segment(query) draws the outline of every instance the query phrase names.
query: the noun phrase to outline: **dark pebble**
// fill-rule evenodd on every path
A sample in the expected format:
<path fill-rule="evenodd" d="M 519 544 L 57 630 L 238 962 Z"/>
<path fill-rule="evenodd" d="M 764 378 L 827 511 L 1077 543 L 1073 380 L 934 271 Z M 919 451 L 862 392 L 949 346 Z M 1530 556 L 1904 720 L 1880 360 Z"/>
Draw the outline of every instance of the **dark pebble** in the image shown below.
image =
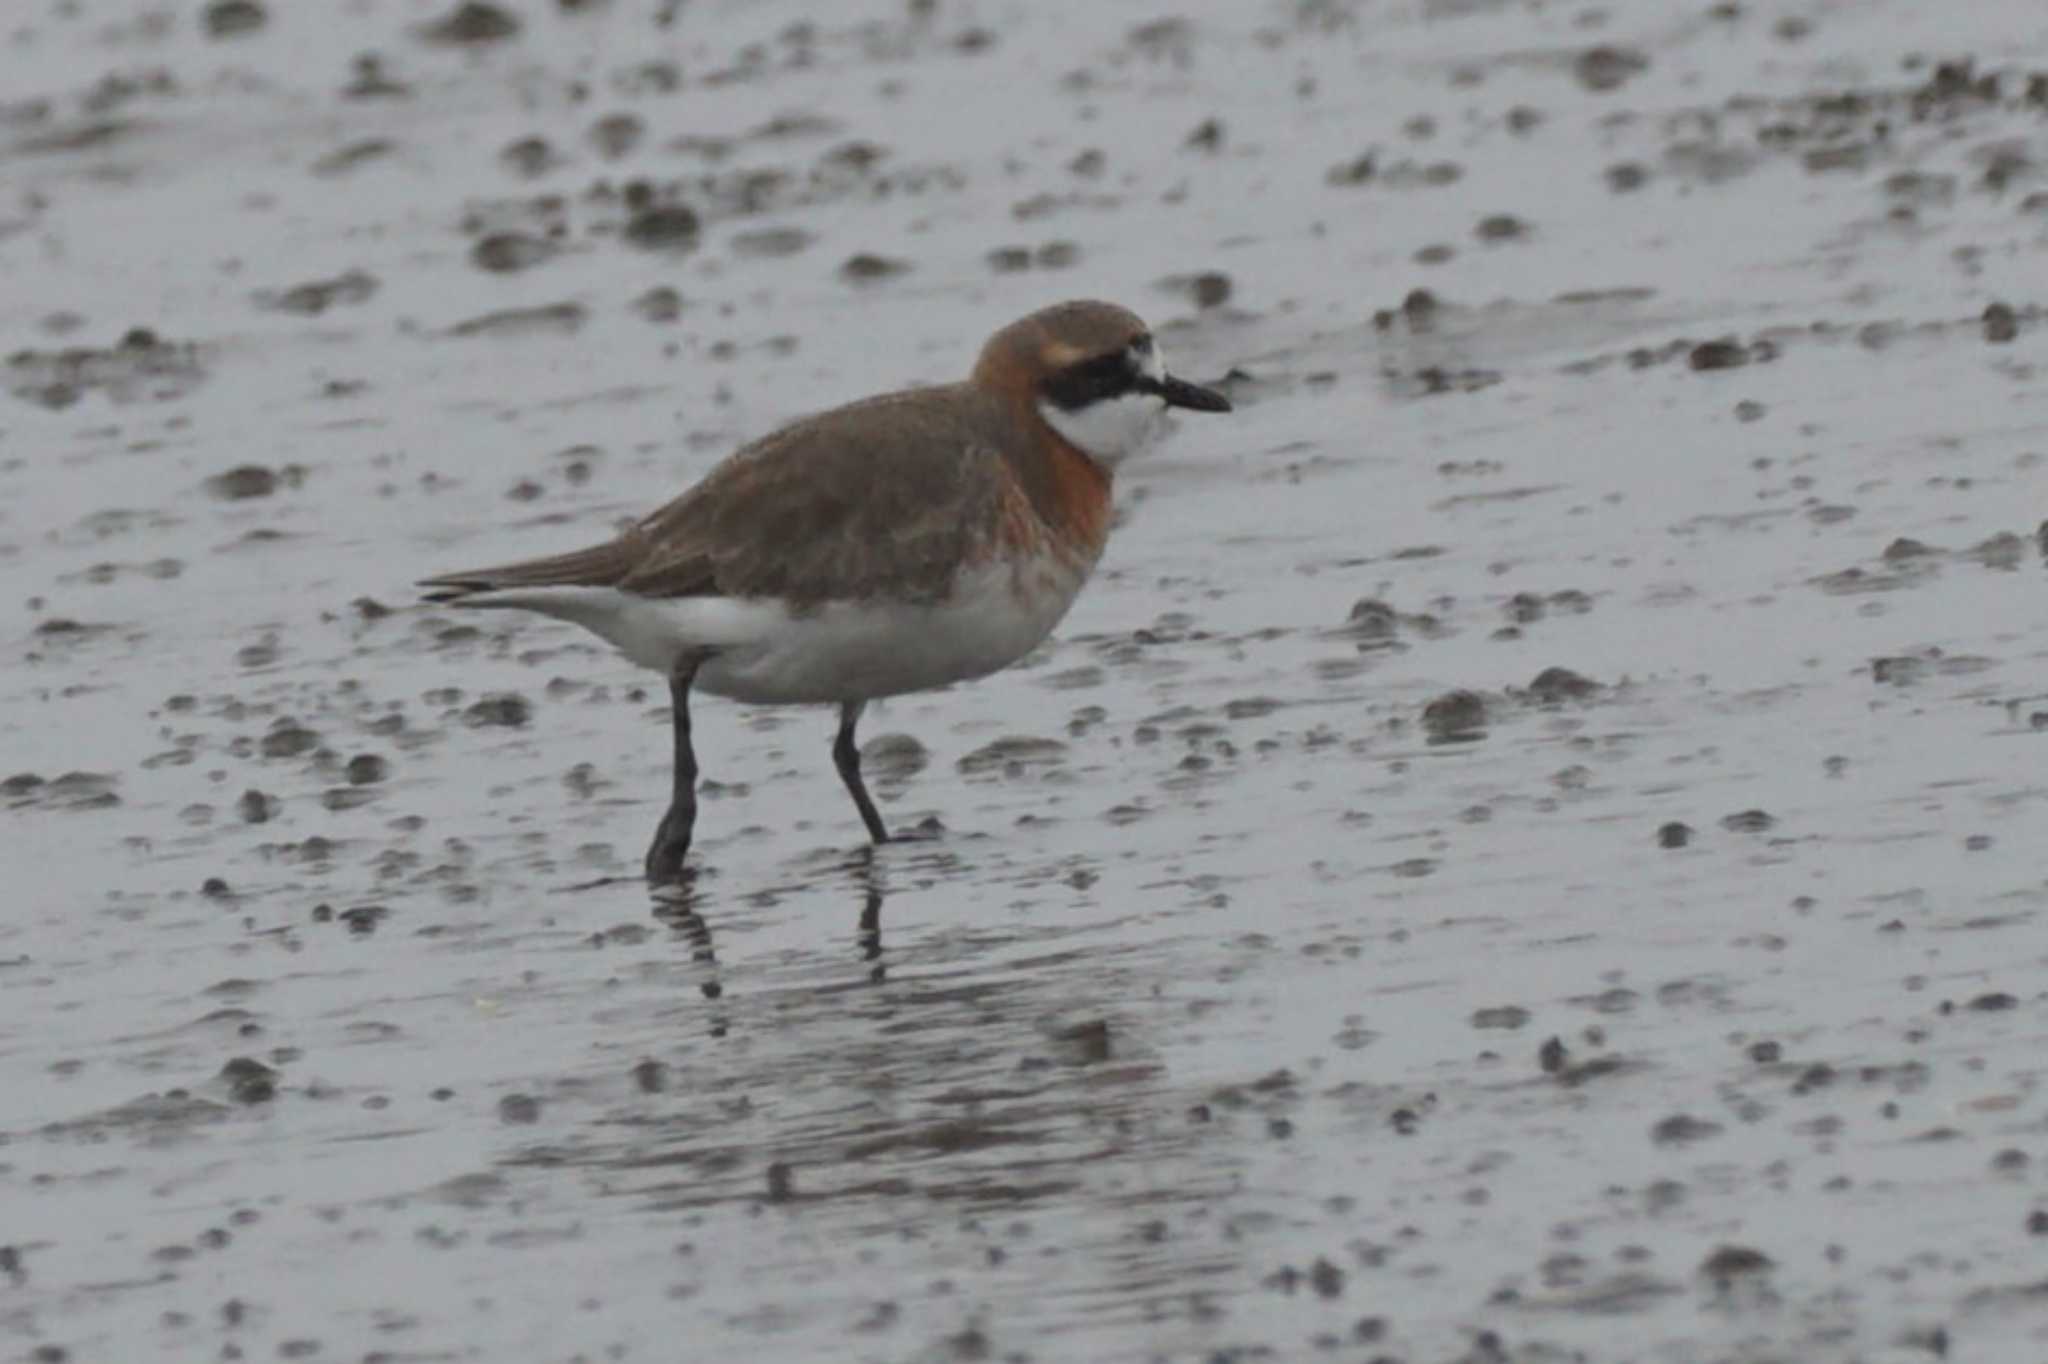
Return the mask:
<path fill-rule="evenodd" d="M 280 480 L 277 473 L 265 467 L 251 464 L 239 466 L 209 477 L 204 485 L 210 494 L 223 500 L 243 500 L 269 496 L 277 490 Z"/>
<path fill-rule="evenodd" d="M 1604 174 L 1607 185 L 1614 193 L 1626 193 L 1639 189 L 1649 179 L 1649 171 L 1639 163 L 1623 162 L 1608 167 Z"/>
<path fill-rule="evenodd" d="M 476 242 L 470 253 L 471 262 L 476 268 L 495 273 L 513 273 L 525 270 L 545 261 L 555 254 L 556 248 L 547 240 L 522 233 L 509 232 L 493 234 Z"/>
<path fill-rule="evenodd" d="M 12 800 L 26 798 L 37 792 L 47 784 L 43 778 L 33 773 L 19 773 L 0 781 L 0 796 Z"/>
<path fill-rule="evenodd" d="M 463 721 L 471 727 L 523 727 L 530 721 L 532 705 L 523 697 L 515 693 L 499 693 L 486 696 L 469 706 L 463 713 Z"/>
<path fill-rule="evenodd" d="M 543 174 L 558 164 L 560 159 L 546 140 L 537 135 L 514 140 L 499 152 L 499 159 L 506 169 L 525 178 L 534 178 Z"/>
<path fill-rule="evenodd" d="M 345 770 L 346 781 L 354 785 L 366 785 L 381 782 L 388 776 L 389 765 L 387 760 L 376 754 L 362 754 L 351 759 Z"/>
<path fill-rule="evenodd" d="M 1833 1067 L 1825 1063 L 1816 1063 L 1803 1071 L 1793 1086 L 1793 1094 L 1804 1095 L 1830 1087 L 1838 1077 Z"/>
<path fill-rule="evenodd" d="M 1191 295 L 1196 306 L 1203 309 L 1218 307 L 1229 301 L 1233 292 L 1232 278 L 1222 272 L 1208 271 L 1195 275 L 1190 284 Z"/>
<path fill-rule="evenodd" d="M 499 1116 L 505 1123 L 525 1125 L 537 1122 L 541 1114 L 541 1102 L 533 1096 L 515 1093 L 502 1098 L 498 1105 Z"/>
<path fill-rule="evenodd" d="M 1347 616 L 1346 631 L 1365 639 L 1389 639 L 1395 634 L 1398 617 L 1391 605 L 1377 599 L 1361 599 L 1353 604 Z"/>
<path fill-rule="evenodd" d="M 261 751 L 266 758 L 285 758 L 299 756 L 316 747 L 320 739 L 317 733 L 290 720 L 283 720 L 263 737 L 260 745 Z"/>
<path fill-rule="evenodd" d="M 217 39 L 238 36 L 260 30 L 267 20 L 267 14 L 262 5 L 253 0 L 218 0 L 204 9 L 202 22 L 208 36 Z"/>
<path fill-rule="evenodd" d="M 1648 68 L 1648 59 L 1634 50 L 1602 45 L 1587 50 L 1574 61 L 1573 74 L 1585 88 L 1593 92 L 1604 93 L 1618 88 L 1631 78 Z"/>
<path fill-rule="evenodd" d="M 1373 155 L 1368 153 L 1333 166 L 1326 172 L 1325 181 L 1331 186 L 1348 187 L 1368 184 L 1376 175 L 1376 163 Z"/>
<path fill-rule="evenodd" d="M 1601 690 L 1601 685 L 1571 670 L 1560 667 L 1551 667 L 1543 670 L 1529 683 L 1528 692 L 1540 704 L 1554 704 L 1567 700 L 1578 700 L 1588 698 Z"/>
<path fill-rule="evenodd" d="M 859 253 L 845 260 L 839 268 L 840 278 L 853 283 L 869 283 L 903 274 L 911 268 L 907 262 L 870 253 Z"/>
<path fill-rule="evenodd" d="M 766 1195 L 769 1202 L 786 1202 L 794 1196 L 793 1168 L 788 1162 L 778 1161 L 769 1164 L 766 1171 Z"/>
<path fill-rule="evenodd" d="M 251 1058 L 242 1057 L 232 1059 L 224 1065 L 219 1077 L 227 1082 L 233 1101 L 244 1104 L 266 1102 L 275 1097 L 278 1071 Z"/>
<path fill-rule="evenodd" d="M 1688 365 L 1696 371 L 1720 370 L 1739 367 L 1748 363 L 1751 357 L 1747 348 L 1733 338 L 1723 338 L 1694 345 L 1688 355 Z"/>
<path fill-rule="evenodd" d="M 699 217 L 694 211 L 683 205 L 651 205 L 634 213 L 625 228 L 625 237 L 633 245 L 652 250 L 685 249 L 695 244 L 700 231 Z"/>
<path fill-rule="evenodd" d="M 637 116 L 629 113 L 618 113 L 599 119 L 589 130 L 589 140 L 602 156 L 612 159 L 621 157 L 632 151 L 645 135 L 645 122 Z"/>
<path fill-rule="evenodd" d="M 1656 1145 L 1686 1145 L 1718 1135 L 1723 1129 L 1720 1124 L 1686 1114 L 1675 1114 L 1654 1124 L 1649 1135 Z"/>
<path fill-rule="evenodd" d="M 1763 1253 L 1750 1247 L 1723 1245 L 1712 1252 L 1701 1262 L 1699 1273 L 1715 1280 L 1724 1280 L 1739 1276 L 1766 1272 L 1773 1268 L 1773 1261 Z"/>
<path fill-rule="evenodd" d="M 1485 701 L 1478 693 L 1466 690 L 1457 690 L 1435 698 L 1424 707 L 1421 719 L 1422 726 L 1431 739 L 1441 742 L 1468 740 L 1484 736 L 1487 718 Z"/>
<path fill-rule="evenodd" d="M 361 905 L 348 908 L 335 916 L 356 936 L 367 936 L 391 914 L 387 906 L 380 905 Z"/>
<path fill-rule="evenodd" d="M 908 734 L 893 733 L 879 735 L 863 744 L 860 751 L 863 767 L 874 779 L 884 782 L 901 782 L 923 770 L 930 761 L 930 752 L 919 740 Z"/>
<path fill-rule="evenodd" d="M 1063 1030 L 1058 1034 L 1058 1039 L 1067 1049 L 1071 1060 L 1079 1064 L 1093 1064 L 1111 1060 L 1112 1052 L 1111 1030 L 1107 1021 L 1098 1019 L 1078 1024 Z"/>
<path fill-rule="evenodd" d="M 1475 235 L 1479 240 L 1489 242 L 1502 242 L 1518 240 L 1527 236 L 1530 230 L 1526 222 L 1510 214 L 1495 214 L 1484 218 L 1474 227 Z"/>
<path fill-rule="evenodd" d="M 511 38 L 519 32 L 521 25 L 518 18 L 497 6 L 476 0 L 468 0 L 449 14 L 424 26 L 420 31 L 422 37 L 431 42 L 454 44 L 468 44 L 500 41 Z"/>
<path fill-rule="evenodd" d="M 665 323 L 675 321 L 683 309 L 683 300 L 676 290 L 667 286 L 652 287 L 633 301 L 632 309 L 648 322 Z"/>

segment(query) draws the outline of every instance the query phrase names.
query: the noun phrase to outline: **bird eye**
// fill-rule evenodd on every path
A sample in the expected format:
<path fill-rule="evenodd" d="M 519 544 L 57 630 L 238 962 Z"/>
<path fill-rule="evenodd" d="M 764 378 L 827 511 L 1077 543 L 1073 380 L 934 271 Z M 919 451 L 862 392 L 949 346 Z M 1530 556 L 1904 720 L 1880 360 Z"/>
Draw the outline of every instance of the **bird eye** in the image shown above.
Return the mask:
<path fill-rule="evenodd" d="M 1053 375 L 1045 384 L 1045 397 L 1058 407 L 1070 411 L 1104 399 L 1115 397 L 1130 391 L 1139 380 L 1131 353 L 1127 350 L 1119 350 L 1080 362 Z"/>

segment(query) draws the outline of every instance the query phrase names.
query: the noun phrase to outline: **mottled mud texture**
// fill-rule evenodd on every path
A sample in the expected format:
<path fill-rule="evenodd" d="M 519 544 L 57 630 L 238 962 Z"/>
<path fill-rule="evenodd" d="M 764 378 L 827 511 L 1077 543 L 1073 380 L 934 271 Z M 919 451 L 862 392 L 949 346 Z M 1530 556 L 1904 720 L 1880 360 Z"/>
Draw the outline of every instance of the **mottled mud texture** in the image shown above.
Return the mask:
<path fill-rule="evenodd" d="M 0 640 L 0 990 L 0 1356 L 8 1360 L 1513 1361 L 2021 1361 L 2048 1358 L 2043 759 L 2047 30 L 2025 4 L 1184 3 L 1165 6 L 526 0 L 129 6 L 86 0 L 8 9 L 0 69 L 0 559 L 14 613 Z M 917 839 L 869 851 L 830 766 L 831 714 L 700 706 L 702 837 L 688 884 L 650 900 L 638 850 L 667 796 L 666 689 L 565 625 L 416 607 L 413 578 L 593 543 L 779 421 L 887 386 L 958 378 L 992 327 L 1064 296 L 1114 297 L 1147 315 L 1175 366 L 1238 405 L 1119 474 L 1118 526 L 1096 581 L 1049 645 L 1010 674 L 872 711 L 863 756 L 885 818 Z"/>

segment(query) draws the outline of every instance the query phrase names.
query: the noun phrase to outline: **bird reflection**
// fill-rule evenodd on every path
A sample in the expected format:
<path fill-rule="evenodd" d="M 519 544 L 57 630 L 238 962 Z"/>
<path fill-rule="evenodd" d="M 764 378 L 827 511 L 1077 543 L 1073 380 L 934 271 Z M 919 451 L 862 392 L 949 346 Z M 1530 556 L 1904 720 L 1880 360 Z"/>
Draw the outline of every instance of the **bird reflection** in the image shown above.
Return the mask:
<path fill-rule="evenodd" d="M 679 879 L 653 888 L 651 914 L 669 927 L 673 936 L 689 944 L 691 959 L 701 970 L 699 989 L 703 996 L 716 1005 L 724 994 L 710 922 L 700 911 L 700 903 L 705 897 L 700 887 L 701 873 L 699 867 L 686 868 Z M 725 1009 L 714 1007 L 709 1016 L 709 1032 L 714 1038 L 726 1036 L 731 1021 Z"/>
<path fill-rule="evenodd" d="M 694 864 L 676 881 L 650 889 L 650 914 L 690 949 L 690 958 L 701 970 L 699 990 L 707 1000 L 718 1002 L 725 997 L 712 921 L 716 909 L 707 876 Z M 861 903 L 853 939 L 858 958 L 866 967 L 866 982 L 879 985 L 887 979 L 887 958 L 882 926 L 882 908 L 887 895 L 885 872 L 872 847 L 863 847 L 814 882 L 843 880 L 854 888 Z M 713 1012 L 712 1035 L 724 1036 L 730 1023 L 724 1009 Z"/>
<path fill-rule="evenodd" d="M 856 940 L 862 960 L 869 964 L 868 980 L 879 985 L 886 979 L 887 969 L 881 924 L 881 909 L 884 898 L 882 869 L 876 863 L 874 846 L 861 848 L 856 860 L 855 878 L 863 896 L 863 906 L 858 922 Z"/>

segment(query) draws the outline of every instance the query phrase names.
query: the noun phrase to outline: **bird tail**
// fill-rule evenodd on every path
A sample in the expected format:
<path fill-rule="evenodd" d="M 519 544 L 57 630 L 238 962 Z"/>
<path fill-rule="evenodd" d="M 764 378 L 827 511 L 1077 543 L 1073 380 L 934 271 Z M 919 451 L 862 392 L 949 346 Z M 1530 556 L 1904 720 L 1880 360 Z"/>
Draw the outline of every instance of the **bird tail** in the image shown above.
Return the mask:
<path fill-rule="evenodd" d="M 559 587 L 595 587 L 615 585 L 628 574 L 632 561 L 630 548 L 623 537 L 588 549 L 495 567 L 451 573 L 420 581 L 417 586 L 426 589 L 426 602 L 463 605 L 496 605 L 486 599 L 493 594 L 520 589 Z"/>

